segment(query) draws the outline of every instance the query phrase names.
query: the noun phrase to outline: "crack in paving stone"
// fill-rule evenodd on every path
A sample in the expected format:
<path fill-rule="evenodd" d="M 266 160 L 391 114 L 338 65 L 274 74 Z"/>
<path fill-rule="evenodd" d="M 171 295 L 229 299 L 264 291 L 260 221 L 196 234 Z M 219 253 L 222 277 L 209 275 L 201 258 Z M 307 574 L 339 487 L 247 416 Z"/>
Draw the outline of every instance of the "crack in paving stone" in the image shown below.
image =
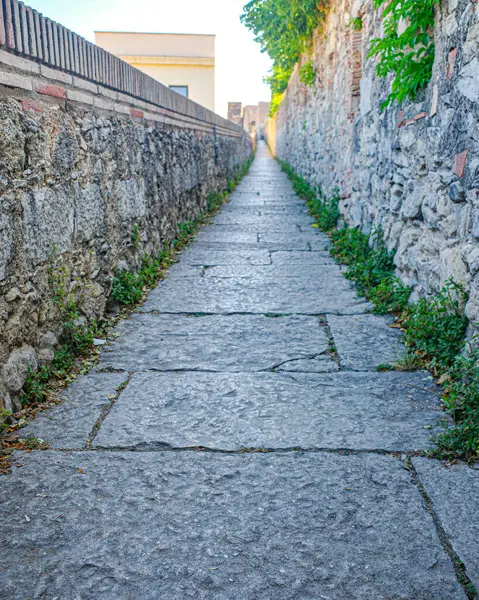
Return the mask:
<path fill-rule="evenodd" d="M 433 503 L 428 494 L 411 460 L 412 454 L 405 460 L 405 466 L 411 473 L 413 480 L 419 491 L 424 501 L 426 508 L 432 519 L 437 532 L 438 537 L 446 553 L 450 559 L 457 579 L 468 599 L 473 600 L 477 598 L 477 592 L 473 583 L 467 574 L 466 566 L 454 549 L 441 521 L 434 508 Z"/>
<path fill-rule="evenodd" d="M 129 373 L 126 379 L 116 390 L 116 392 L 111 399 L 109 404 L 103 407 L 100 415 L 94 425 L 88 437 L 85 445 L 85 449 L 90 448 L 92 443 L 97 435 L 104 421 L 119 398 L 121 394 L 128 386 L 131 380 L 133 373 Z"/>
<path fill-rule="evenodd" d="M 424 458 L 435 460 L 427 451 L 419 450 L 392 450 L 377 448 L 334 448 L 291 446 L 279 447 L 243 447 L 237 450 L 231 449 L 213 448 L 206 446 L 193 446 L 177 447 L 161 441 L 145 442 L 133 445 L 81 447 L 62 447 L 38 448 L 30 452 L 72 452 L 79 453 L 90 452 L 106 454 L 113 452 L 148 453 L 187 452 L 200 452 L 224 455 L 241 456 L 247 454 L 271 454 L 275 453 L 316 454 L 327 454 L 345 456 L 354 456 L 368 454 L 394 457 L 403 462 L 408 458 Z M 17 450 L 18 454 L 28 452 L 23 450 Z"/>
<path fill-rule="evenodd" d="M 285 360 L 279 363 L 275 364 L 270 367 L 264 368 L 255 372 L 274 372 L 282 366 L 291 363 L 299 361 L 313 360 L 320 356 L 325 356 L 329 353 L 324 352 L 297 357 Z M 301 372 L 300 370 L 295 372 Z"/>
<path fill-rule="evenodd" d="M 336 363 L 340 372 L 343 370 L 343 366 L 341 363 L 336 344 L 331 328 L 326 315 L 319 316 L 321 325 L 324 327 L 328 338 L 330 355 Z"/>
<path fill-rule="evenodd" d="M 209 312 L 185 311 L 157 310 L 156 309 L 144 310 L 140 307 L 137 311 L 137 314 L 146 315 L 167 315 L 190 316 L 267 316 L 272 314 L 282 316 L 299 316 L 320 317 L 324 315 L 328 315 L 349 316 L 350 313 L 341 313 L 329 311 L 315 312 L 280 312 L 248 311 L 213 311 Z"/>

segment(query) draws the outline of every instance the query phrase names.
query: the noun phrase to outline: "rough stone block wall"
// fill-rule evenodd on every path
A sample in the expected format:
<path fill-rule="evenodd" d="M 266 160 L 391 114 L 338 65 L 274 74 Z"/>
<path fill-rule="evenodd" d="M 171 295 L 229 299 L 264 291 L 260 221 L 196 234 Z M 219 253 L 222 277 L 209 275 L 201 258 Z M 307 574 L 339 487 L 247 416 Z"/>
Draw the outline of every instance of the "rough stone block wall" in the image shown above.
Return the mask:
<path fill-rule="evenodd" d="M 34 368 L 51 360 L 61 326 L 58 309 L 53 300 L 50 278 L 52 269 L 67 274 L 68 289 L 75 293 L 83 319 L 101 318 L 104 314 L 114 275 L 120 269 L 136 270 L 144 253 L 155 255 L 176 236 L 178 223 L 191 220 L 205 209 L 208 193 L 225 189 L 228 179 L 252 154 L 251 140 L 241 129 L 217 117 L 219 125 L 146 103 L 52 69 L 41 71 L 35 63 L 0 50 L 0 211 L 0 408 L 18 409 L 20 392 L 30 366 Z"/>
<path fill-rule="evenodd" d="M 479 320 L 479 23 L 477 3 L 469 0 L 444 0 L 437 9 L 435 31 L 436 55 L 432 79 L 415 101 L 381 111 L 380 106 L 388 94 L 390 81 L 376 77 L 376 61 L 367 57 L 370 39 L 381 35 L 381 11 L 375 10 L 370 1 L 332 0 L 331 11 L 322 29 L 314 38 L 313 61 L 318 76 L 315 87 L 308 87 L 300 82 L 296 68 L 274 122 L 269 125 L 270 142 L 279 158 L 288 161 L 303 176 L 327 192 L 338 186 L 341 194 L 341 212 L 348 224 L 360 227 L 367 232 L 380 225 L 390 249 L 395 248 L 398 273 L 414 290 L 413 299 L 438 291 L 450 276 L 465 284 L 470 294 L 467 313 L 472 322 Z M 358 32 L 347 26 L 351 18 L 362 16 L 362 30 Z"/>

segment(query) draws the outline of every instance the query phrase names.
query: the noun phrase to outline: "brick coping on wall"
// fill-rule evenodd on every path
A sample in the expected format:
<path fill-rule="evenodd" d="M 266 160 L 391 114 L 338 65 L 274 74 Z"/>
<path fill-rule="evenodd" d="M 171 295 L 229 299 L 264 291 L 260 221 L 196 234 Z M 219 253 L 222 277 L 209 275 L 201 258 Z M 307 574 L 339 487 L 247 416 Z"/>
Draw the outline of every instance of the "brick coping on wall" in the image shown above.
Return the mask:
<path fill-rule="evenodd" d="M 126 116 L 209 133 L 216 132 L 224 136 L 240 138 L 242 134 L 241 128 L 235 130 L 203 121 L 141 100 L 57 70 L 45 66 L 0 49 L 0 85 L 20 90 L 28 93 L 22 99 L 22 106 L 24 110 L 32 110 L 38 112 L 43 110 L 43 100 L 48 97 L 62 103 L 75 102 L 103 111 L 111 112 Z"/>
<path fill-rule="evenodd" d="M 215 129 L 225 135 L 240 138 L 243 134 L 241 128 L 213 112 L 174 92 L 156 80 L 41 14 L 17 0 L 0 0 L 0 84 L 10 87 L 28 91 L 31 102 L 23 103 L 35 111 L 35 97 L 49 96 L 65 102 L 78 102 L 99 109 L 158 122 L 210 132 Z"/>

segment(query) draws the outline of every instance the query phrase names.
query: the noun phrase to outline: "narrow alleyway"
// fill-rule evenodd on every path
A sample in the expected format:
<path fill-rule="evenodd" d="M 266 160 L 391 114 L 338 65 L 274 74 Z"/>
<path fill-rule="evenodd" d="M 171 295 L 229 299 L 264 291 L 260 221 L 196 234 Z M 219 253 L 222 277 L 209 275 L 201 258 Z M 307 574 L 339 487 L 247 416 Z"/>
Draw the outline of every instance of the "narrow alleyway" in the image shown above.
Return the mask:
<path fill-rule="evenodd" d="M 377 372 L 378 364 L 395 362 L 401 352 L 398 330 L 390 328 L 388 319 L 370 314 L 368 303 L 359 298 L 327 251 L 328 239 L 312 227 L 312 220 L 263 144 L 251 169 L 213 224 L 204 229 L 134 316 L 122 322 L 96 369 L 73 384 L 66 392 L 66 402 L 32 421 L 25 432 L 48 441 L 53 449 L 15 456 L 19 466 L 1 481 L 1 519 L 0 598 L 220 600 L 445 600 L 466 598 L 454 571 L 455 556 L 448 539 L 472 573 L 478 540 L 454 537 L 462 524 L 436 483 L 445 475 L 441 463 L 417 455 L 431 447 L 430 436 L 442 415 L 437 390 L 427 373 Z M 468 467 L 451 471 L 459 489 L 467 488 Z"/>

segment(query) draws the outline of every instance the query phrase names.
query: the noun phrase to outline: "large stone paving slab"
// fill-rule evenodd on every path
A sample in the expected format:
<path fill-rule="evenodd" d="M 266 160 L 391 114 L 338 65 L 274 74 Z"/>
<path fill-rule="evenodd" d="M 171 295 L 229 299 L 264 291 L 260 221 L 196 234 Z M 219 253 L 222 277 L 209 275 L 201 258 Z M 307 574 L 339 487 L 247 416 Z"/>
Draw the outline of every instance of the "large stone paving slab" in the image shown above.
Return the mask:
<path fill-rule="evenodd" d="M 244 227 L 240 224 L 235 224 L 232 218 L 232 222 L 227 224 L 221 224 L 211 223 L 205 226 L 201 231 L 216 232 L 221 233 L 230 232 L 237 233 L 235 232 L 253 233 L 264 233 L 271 230 L 270 227 L 262 225 Z M 276 225 L 273 231 L 281 233 L 297 233 L 302 231 L 301 226 L 286 222 L 285 223 Z"/>
<path fill-rule="evenodd" d="M 283 215 L 287 214 L 294 215 L 304 215 L 307 219 L 312 220 L 304 204 L 305 203 L 290 201 L 278 202 L 274 201 L 274 197 L 270 197 L 270 202 L 265 202 L 263 197 L 257 196 L 257 203 L 250 202 L 246 203 L 241 203 L 241 198 L 236 199 L 233 193 L 232 201 L 224 206 L 222 214 L 227 215 L 266 215 Z"/>
<path fill-rule="evenodd" d="M 289 313 L 312 314 L 328 313 L 343 314 L 354 314 L 368 312 L 370 305 L 358 297 L 353 290 L 346 290 L 343 283 L 334 284 L 334 280 L 330 280 L 327 287 L 312 279 L 292 278 L 244 279 L 203 277 L 193 281 L 189 278 L 179 279 L 167 279 L 151 292 L 148 299 L 142 307 L 142 312 L 155 311 L 174 313 Z"/>
<path fill-rule="evenodd" d="M 236 190 L 232 196 L 231 203 L 245 207 L 250 207 L 259 209 L 264 208 L 280 206 L 284 206 L 295 207 L 304 211 L 305 203 L 292 193 L 285 194 L 266 191 L 260 195 L 249 192 L 244 192 Z M 229 207 L 228 203 L 225 207 Z"/>
<path fill-rule="evenodd" d="M 244 248 L 230 247 L 212 248 L 194 244 L 181 252 L 180 257 L 181 263 L 185 263 L 194 266 L 199 265 L 203 266 L 216 265 L 266 265 L 271 264 L 270 252 L 266 249 L 260 249 L 253 247 Z"/>
<path fill-rule="evenodd" d="M 0 597 L 11 600 L 39 598 L 122 600 L 183 600 L 187 598 L 207 600 L 389 600 L 465 600 L 421 497 L 399 460 L 382 456 L 341 456 L 317 454 L 224 455 L 189 452 L 177 453 L 49 453 L 21 456 L 24 466 L 5 478 L 0 492 L 2 552 L 0 558 Z"/>
<path fill-rule="evenodd" d="M 286 251 L 290 250 L 307 251 L 324 250 L 324 246 L 320 239 L 309 237 L 305 234 L 292 235 L 283 236 L 275 240 L 247 242 L 245 239 L 238 235 L 233 235 L 229 241 L 226 236 L 225 239 L 216 241 L 212 238 L 209 239 L 205 238 L 202 240 L 198 239 L 195 243 L 200 246 L 203 245 L 210 248 L 225 249 L 229 249 L 233 247 L 242 248 L 250 248 L 263 249 L 275 251 L 280 250 Z"/>
<path fill-rule="evenodd" d="M 249 245 L 257 245 L 259 241 L 257 233 L 236 230 L 230 231 L 223 231 L 219 228 L 207 227 L 196 236 L 194 243 L 196 244 L 205 242 L 212 243 L 227 243 Z"/>
<path fill-rule="evenodd" d="M 465 563 L 467 575 L 479 590 L 479 469 L 477 464 L 474 469 L 463 463 L 447 466 L 437 461 L 417 458 L 412 460 L 425 490 L 432 502 L 435 511 L 455 551 Z"/>
<path fill-rule="evenodd" d="M 55 448 L 80 448 L 85 446 L 91 432 L 102 412 L 110 403 L 117 393 L 117 389 L 127 381 L 128 373 L 96 373 L 92 372 L 88 375 L 82 376 L 62 393 L 63 403 L 41 413 L 24 428 L 19 431 L 22 438 L 33 436 L 42 439 Z"/>
<path fill-rule="evenodd" d="M 171 370 L 234 371 L 260 371 L 286 368 L 292 371 L 306 371 L 325 372 L 338 370 L 337 365 L 328 353 L 329 341 L 324 325 L 316 317 L 295 316 L 274 318 L 261 315 L 221 316 L 216 315 L 199 317 L 175 315 L 137 315 L 121 323 L 116 330 L 122 335 L 103 352 L 102 364 L 130 371 L 152 369 L 166 371 Z"/>
<path fill-rule="evenodd" d="M 430 448 L 431 427 L 435 426 L 442 415 L 436 395 L 427 391 L 428 383 L 421 374 L 387 373 L 288 374 L 282 373 L 142 373 L 133 376 L 130 383 L 111 410 L 94 442 L 97 447 L 118 448 L 166 445 L 176 448 L 201 446 L 216 449 L 239 450 L 243 448 L 340 448 L 400 451 Z"/>
<path fill-rule="evenodd" d="M 271 263 L 277 268 L 281 268 L 285 271 L 297 272 L 300 268 L 303 272 L 307 272 L 307 268 L 319 264 L 332 264 L 337 265 L 338 271 L 345 271 L 345 267 L 338 266 L 327 250 L 320 250 L 318 251 L 309 252 L 299 251 L 271 251 Z"/>
<path fill-rule="evenodd" d="M 277 243 L 280 246 L 291 245 L 291 247 L 310 243 L 311 247 L 320 245 L 320 248 L 324 250 L 325 243 L 322 237 L 315 234 L 314 230 L 308 231 L 300 231 L 298 226 L 289 225 L 287 229 L 283 228 L 278 228 L 274 231 L 265 231 L 259 226 L 256 231 L 249 228 L 247 232 L 245 228 L 222 226 L 208 226 L 201 230 L 195 239 L 195 243 L 199 243 L 222 244 L 226 243 L 248 245 L 266 245 L 270 246 Z"/>
<path fill-rule="evenodd" d="M 311 249 L 318 250 L 326 250 L 329 244 L 323 240 L 322 236 L 318 236 L 313 230 L 309 231 L 305 231 L 292 233 L 276 231 L 262 232 L 258 233 L 258 243 L 273 246 L 273 245 L 277 246 L 277 251 L 289 245 L 291 250 L 295 250 L 295 246 L 299 246 L 300 242 L 305 242 L 309 245 Z"/>
<path fill-rule="evenodd" d="M 306 227 L 314 222 L 306 215 L 300 213 L 292 215 L 290 214 L 286 215 L 281 213 L 265 214 L 258 215 L 251 211 L 238 212 L 234 214 L 223 212 L 216 216 L 215 221 L 217 225 L 235 223 L 245 228 L 250 226 L 257 227 L 255 226 L 265 227 L 270 226 L 272 230 L 283 225 L 286 221 L 290 225 L 297 225 L 301 227 Z"/>
<path fill-rule="evenodd" d="M 320 264 L 302 265 L 299 263 L 293 268 L 286 268 L 273 264 L 272 265 L 250 266 L 233 265 L 227 266 L 213 266 L 205 270 L 201 275 L 207 278 L 213 278 L 217 277 L 226 278 L 236 278 L 259 279 L 263 280 L 293 277 L 294 278 L 313 279 L 318 286 L 323 286 L 333 285 L 335 289 L 342 288 L 340 289 L 350 290 L 354 289 L 353 285 L 345 278 L 337 265 L 329 263 L 325 264 Z"/>
<path fill-rule="evenodd" d="M 379 365 L 392 364 L 396 363 L 405 353 L 405 348 L 401 341 L 401 333 L 396 329 L 391 328 L 392 319 L 384 316 L 378 316 L 371 314 L 344 316 L 329 315 L 328 320 L 342 367 L 353 370 L 375 370 Z"/>

